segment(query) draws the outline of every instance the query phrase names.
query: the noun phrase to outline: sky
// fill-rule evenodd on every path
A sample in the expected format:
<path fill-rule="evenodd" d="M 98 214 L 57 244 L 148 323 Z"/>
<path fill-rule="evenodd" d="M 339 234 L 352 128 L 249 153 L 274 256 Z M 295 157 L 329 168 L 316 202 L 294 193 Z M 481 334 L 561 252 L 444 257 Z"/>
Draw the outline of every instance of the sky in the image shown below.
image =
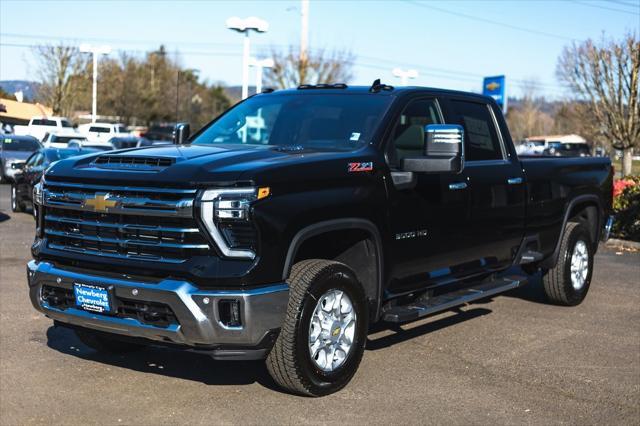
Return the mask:
<path fill-rule="evenodd" d="M 481 91 L 483 76 L 506 75 L 508 93 L 513 96 L 520 96 L 524 87 L 534 85 L 536 94 L 558 99 L 569 94 L 555 75 L 557 59 L 564 46 L 590 38 L 600 39 L 604 36 L 619 39 L 630 30 L 640 35 L 640 0 L 533 0 L 503 1 L 465 0 L 431 1 L 390 0 L 384 1 L 346 1 L 310 0 L 309 23 L 309 50 L 349 50 L 355 57 L 354 78 L 349 84 L 370 85 L 376 77 L 389 84 L 400 84 L 390 71 L 394 68 L 416 69 L 420 75 L 410 84 L 470 91 Z M 283 49 L 300 43 L 300 1 L 50 1 L 0 0 L 0 80 L 37 79 L 31 46 L 41 44 L 78 44 L 85 42 L 110 45 L 115 56 L 120 50 L 140 55 L 163 44 L 185 67 L 197 69 L 202 79 L 232 85 L 241 84 L 242 36 L 226 28 L 225 21 L 232 16 L 257 16 L 269 22 L 269 32 L 251 35 L 252 56 L 267 57 L 272 49 Z"/>

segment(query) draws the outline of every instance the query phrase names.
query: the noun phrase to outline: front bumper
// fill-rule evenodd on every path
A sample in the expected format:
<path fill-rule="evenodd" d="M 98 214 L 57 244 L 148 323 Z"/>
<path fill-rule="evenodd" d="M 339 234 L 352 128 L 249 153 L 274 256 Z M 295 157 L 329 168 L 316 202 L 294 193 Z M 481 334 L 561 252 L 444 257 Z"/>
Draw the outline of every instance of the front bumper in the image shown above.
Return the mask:
<path fill-rule="evenodd" d="M 288 299 L 288 286 L 283 283 L 247 290 L 200 290 L 187 281 L 167 279 L 155 282 L 145 282 L 124 276 L 113 278 L 64 269 L 47 262 L 32 261 L 27 264 L 27 271 L 30 299 L 35 308 L 53 320 L 72 326 L 83 327 L 130 337 L 148 339 L 153 341 L 185 345 L 192 349 L 210 351 L 215 358 L 235 358 L 242 359 L 263 358 L 268 352 L 270 345 L 265 344 L 281 326 L 285 315 Z M 116 306 L 121 301 L 160 304 L 171 309 L 177 321 L 161 326 L 150 324 L 137 318 L 94 313 L 78 308 L 74 305 L 62 307 L 49 304 L 43 297 L 43 285 L 49 290 L 72 292 L 74 283 L 92 284 L 112 288 Z M 237 300 L 240 307 L 241 326 L 228 327 L 220 320 L 219 300 Z"/>

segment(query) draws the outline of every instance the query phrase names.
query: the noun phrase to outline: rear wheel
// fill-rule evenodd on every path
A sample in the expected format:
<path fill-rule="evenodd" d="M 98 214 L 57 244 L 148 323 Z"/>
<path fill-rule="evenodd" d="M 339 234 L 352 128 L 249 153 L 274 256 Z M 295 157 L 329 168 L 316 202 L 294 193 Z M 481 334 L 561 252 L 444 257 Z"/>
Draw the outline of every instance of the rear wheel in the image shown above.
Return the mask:
<path fill-rule="evenodd" d="M 568 222 L 561 243 L 559 258 L 555 267 L 547 271 L 543 276 L 544 291 L 547 297 L 553 303 L 570 306 L 574 306 L 580 304 L 586 296 L 590 286 L 593 268 L 593 245 L 591 241 L 589 232 L 583 224 L 575 222 Z"/>
<path fill-rule="evenodd" d="M 289 283 L 290 287 L 288 308 L 283 326 L 272 350 L 267 359 L 267 367 L 272 377 L 280 386 L 294 393 L 311 396 L 319 396 L 333 393 L 345 386 L 355 374 L 363 354 L 368 324 L 368 313 L 364 293 L 352 270 L 342 263 L 324 260 L 304 260 L 293 266 Z"/>
<path fill-rule="evenodd" d="M 25 211 L 25 207 L 23 202 L 18 199 L 16 184 L 11 184 L 11 207 L 13 212 L 23 212 Z"/>
<path fill-rule="evenodd" d="M 127 353 L 142 349 L 146 345 L 142 344 L 129 342 L 112 338 L 109 334 L 97 331 L 81 329 L 76 329 L 75 332 L 80 341 L 87 346 L 99 352 L 103 353 L 118 354 Z"/>

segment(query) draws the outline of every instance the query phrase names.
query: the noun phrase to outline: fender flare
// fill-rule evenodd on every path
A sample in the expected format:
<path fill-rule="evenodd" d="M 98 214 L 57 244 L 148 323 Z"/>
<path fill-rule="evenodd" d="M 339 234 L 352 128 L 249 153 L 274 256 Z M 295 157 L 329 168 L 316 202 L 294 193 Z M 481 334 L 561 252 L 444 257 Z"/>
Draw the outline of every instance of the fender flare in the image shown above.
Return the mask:
<path fill-rule="evenodd" d="M 553 268 L 557 263 L 560 253 L 561 244 L 569 217 L 572 210 L 577 204 L 594 201 L 598 208 L 598 219 L 595 243 L 599 240 L 599 235 L 601 231 L 602 211 L 602 203 L 599 197 L 593 194 L 586 194 L 575 197 L 569 201 L 565 210 L 562 224 L 557 242 L 553 253 L 541 262 L 540 266 L 546 269 Z"/>
<path fill-rule="evenodd" d="M 376 294 L 366 296 L 372 296 L 375 302 L 375 310 L 373 318 L 378 318 L 382 297 L 383 269 L 383 249 L 382 240 L 378 229 L 372 221 L 360 218 L 343 218 L 319 222 L 305 227 L 298 231 L 293 238 L 289 246 L 285 260 L 282 277 L 283 281 L 288 278 L 292 265 L 298 250 L 305 241 L 315 236 L 328 232 L 340 230 L 355 229 L 359 229 L 369 233 L 373 240 L 375 251 L 377 274 L 377 282 L 374 287 L 376 291 Z M 365 294 L 367 290 L 365 287 Z"/>

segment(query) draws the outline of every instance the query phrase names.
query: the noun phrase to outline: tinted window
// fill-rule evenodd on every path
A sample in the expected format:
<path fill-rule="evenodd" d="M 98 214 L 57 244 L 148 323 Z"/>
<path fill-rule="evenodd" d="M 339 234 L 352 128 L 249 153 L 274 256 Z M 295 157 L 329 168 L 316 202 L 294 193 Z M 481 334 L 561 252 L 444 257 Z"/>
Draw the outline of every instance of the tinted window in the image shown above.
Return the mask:
<path fill-rule="evenodd" d="M 498 135 L 496 131 L 493 119 L 487 104 L 464 101 L 453 100 L 452 105 L 455 112 L 457 123 L 463 125 L 465 132 L 465 159 L 468 161 L 490 160 L 503 159 L 503 156 Z"/>
<path fill-rule="evenodd" d="M 69 121 L 65 120 L 61 120 L 61 126 L 67 128 L 71 128 L 72 126 L 72 125 Z"/>
<path fill-rule="evenodd" d="M 37 153 L 35 157 L 33 162 L 33 166 L 39 166 L 43 164 L 44 156 L 42 153 Z"/>
<path fill-rule="evenodd" d="M 39 153 L 36 153 L 31 156 L 30 156 L 26 162 L 26 166 L 33 166 L 38 157 Z"/>
<path fill-rule="evenodd" d="M 49 126 L 51 126 L 56 127 L 56 123 L 54 120 L 42 119 L 35 119 L 32 121 L 32 125 Z"/>
<path fill-rule="evenodd" d="M 109 133 L 110 129 L 105 127 L 104 127 L 93 126 L 89 128 L 89 132 L 104 133 Z"/>
<path fill-rule="evenodd" d="M 40 146 L 36 139 L 20 139 L 5 137 L 3 140 L 3 149 L 9 151 L 36 151 Z"/>
<path fill-rule="evenodd" d="M 253 97 L 229 110 L 194 140 L 193 144 L 239 144 L 295 146 L 321 150 L 352 150 L 369 142 L 376 128 L 392 99 L 387 96 L 377 96 L 354 94 L 306 93 L 302 95 L 275 94 Z"/>
<path fill-rule="evenodd" d="M 52 135 L 51 140 L 51 142 L 56 143 L 67 143 L 71 140 L 86 141 L 87 139 L 83 137 L 77 136 L 60 136 Z"/>
<path fill-rule="evenodd" d="M 407 157 L 424 155 L 424 127 L 430 124 L 441 124 L 441 120 L 436 101 L 433 99 L 418 99 L 410 102 L 404 109 L 394 125 L 392 136 L 391 152 L 389 152 L 389 159 L 390 163 L 395 164 L 400 160 Z"/>

